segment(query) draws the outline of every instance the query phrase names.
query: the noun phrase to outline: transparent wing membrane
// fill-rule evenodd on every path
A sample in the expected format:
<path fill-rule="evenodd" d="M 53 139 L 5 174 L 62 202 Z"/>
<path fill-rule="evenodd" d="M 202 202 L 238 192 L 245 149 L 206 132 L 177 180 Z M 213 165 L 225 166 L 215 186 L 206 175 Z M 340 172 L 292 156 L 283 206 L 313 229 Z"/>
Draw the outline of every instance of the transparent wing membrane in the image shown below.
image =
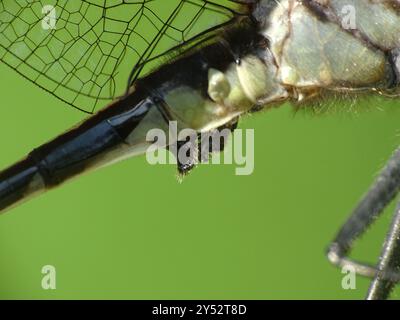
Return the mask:
<path fill-rule="evenodd" d="M 147 72 L 152 70 L 179 48 L 194 45 L 203 39 L 211 37 L 215 29 L 231 21 L 236 16 L 245 12 L 244 2 L 229 0 L 216 0 L 212 1 L 198 0 L 52 0 L 0 0 L 0 60 L 34 83 L 72 106 L 88 113 L 93 113 L 96 108 L 104 106 L 116 97 L 124 93 L 128 84 Z"/>

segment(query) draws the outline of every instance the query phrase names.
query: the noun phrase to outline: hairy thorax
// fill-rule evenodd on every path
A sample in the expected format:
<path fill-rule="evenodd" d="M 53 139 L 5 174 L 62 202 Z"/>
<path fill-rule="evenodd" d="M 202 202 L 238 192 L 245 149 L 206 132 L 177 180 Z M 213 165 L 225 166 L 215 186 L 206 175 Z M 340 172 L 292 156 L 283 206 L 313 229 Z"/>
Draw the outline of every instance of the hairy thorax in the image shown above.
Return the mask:
<path fill-rule="evenodd" d="M 400 19 L 398 1 L 344 0 L 305 0 L 301 1 L 293 0 L 269 1 L 259 1 L 258 7 L 254 10 L 254 15 L 261 25 L 261 32 L 270 42 L 269 49 L 273 56 L 278 71 L 277 76 L 280 83 L 290 91 L 294 99 L 301 101 L 314 96 L 318 96 L 322 90 L 328 90 L 336 92 L 364 92 L 373 91 L 388 95 L 395 94 L 399 84 L 400 61 L 399 57 L 400 37 Z"/>

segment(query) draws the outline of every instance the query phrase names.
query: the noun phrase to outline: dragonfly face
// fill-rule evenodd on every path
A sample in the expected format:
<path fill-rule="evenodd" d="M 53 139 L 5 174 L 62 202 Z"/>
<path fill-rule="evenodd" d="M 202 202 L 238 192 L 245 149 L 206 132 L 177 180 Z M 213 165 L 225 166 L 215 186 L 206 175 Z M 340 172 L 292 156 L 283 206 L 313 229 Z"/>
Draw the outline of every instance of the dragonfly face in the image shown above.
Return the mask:
<path fill-rule="evenodd" d="M 226 128 L 234 129 L 241 115 L 289 101 L 297 105 L 308 101 L 319 102 L 322 97 L 339 93 L 372 92 L 394 96 L 398 94 L 399 74 L 400 20 L 397 1 L 384 1 L 371 3 L 359 0 L 347 1 L 297 1 L 293 0 L 271 1 L 198 1 L 172 1 L 165 5 L 165 12 L 155 17 L 152 7 L 153 1 L 97 6 L 88 1 L 50 1 L 48 8 L 43 8 L 40 1 L 28 1 L 23 4 L 9 1 L 0 2 L 0 59 L 33 82 L 74 107 L 90 113 L 100 104 L 112 103 L 72 130 L 31 152 L 28 157 L 0 174 L 0 209 L 9 208 L 29 196 L 57 186 L 70 178 L 92 169 L 144 152 L 151 142 L 146 140 L 146 133 L 155 127 L 167 131 L 169 122 L 177 121 L 179 129 L 189 128 L 199 133 Z M 329 257 L 334 264 L 357 266 L 344 259 L 350 243 L 360 232 L 342 232 L 330 250 Z M 379 278 L 393 286 L 397 281 L 397 274 L 393 270 L 393 261 L 383 265 Z M 180 173 L 185 173 L 194 167 L 197 158 L 183 163 L 178 160 Z M 355 271 L 368 276 L 376 276 L 375 268 L 360 268 Z M 139 34 L 140 28 L 150 28 L 154 31 L 147 36 Z M 206 28 L 199 28 L 201 19 L 211 21 Z M 373 209 L 370 216 L 366 210 L 357 214 L 370 217 L 378 213 Z M 356 16 L 349 14 L 342 13 L 344 8 L 355 10 Z M 356 224 L 361 231 L 370 223 L 364 218 L 365 224 Z M 44 10 L 44 17 L 33 15 L 38 9 Z M 168 141 L 163 147 L 168 147 L 177 141 Z M 348 18 L 350 25 L 344 25 L 343 18 Z M 168 46 L 164 42 L 167 37 L 171 40 Z M 187 141 L 178 141 L 182 147 Z M 192 19 L 183 19 L 189 14 Z M 373 22 L 369 13 L 373 12 Z M 375 297 L 385 297 L 386 293 Z"/>

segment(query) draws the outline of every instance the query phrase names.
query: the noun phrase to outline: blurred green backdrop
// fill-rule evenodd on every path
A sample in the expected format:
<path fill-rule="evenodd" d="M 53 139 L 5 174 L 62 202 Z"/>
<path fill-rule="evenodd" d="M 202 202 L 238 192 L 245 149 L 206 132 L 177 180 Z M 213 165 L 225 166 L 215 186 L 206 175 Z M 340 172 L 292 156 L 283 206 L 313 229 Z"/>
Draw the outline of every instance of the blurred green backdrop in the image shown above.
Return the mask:
<path fill-rule="evenodd" d="M 82 177 L 0 216 L 0 298 L 5 299 L 106 299 L 359 299 L 365 296 L 369 280 L 358 277 L 356 290 L 342 290 L 341 283 L 343 274 L 328 263 L 325 257 L 325 248 L 399 142 L 399 103 L 374 99 L 360 103 L 358 110 L 371 109 L 367 112 L 312 116 L 299 113 L 295 116 L 289 105 L 241 121 L 241 128 L 255 128 L 255 172 L 250 176 L 235 176 L 233 165 L 200 166 L 181 184 L 177 182 L 175 166 L 150 166 L 143 157 L 128 160 Z M 24 156 L 29 151 L 82 120 L 84 116 L 33 85 L 5 66 L 0 64 L 0 149 L 0 168 L 5 167 Z M 353 256 L 371 262 L 376 262 L 390 219 L 393 205 L 355 248 Z M 42 266 L 55 265 L 57 272 L 57 290 L 42 290 Z M 393 295 L 400 298 L 400 289 Z"/>

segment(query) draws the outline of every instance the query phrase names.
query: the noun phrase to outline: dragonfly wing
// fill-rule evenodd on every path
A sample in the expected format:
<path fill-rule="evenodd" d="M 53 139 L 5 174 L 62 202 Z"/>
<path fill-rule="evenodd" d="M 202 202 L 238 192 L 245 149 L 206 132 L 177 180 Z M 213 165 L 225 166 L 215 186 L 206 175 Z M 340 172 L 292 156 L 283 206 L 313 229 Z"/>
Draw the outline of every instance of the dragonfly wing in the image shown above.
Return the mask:
<path fill-rule="evenodd" d="M 123 93 L 126 89 L 129 79 L 137 79 L 141 74 L 154 68 L 165 55 L 181 45 L 193 41 L 198 35 L 205 36 L 208 30 L 212 31 L 218 26 L 228 22 L 245 10 L 245 5 L 233 0 L 217 0 L 213 1 L 199 0 L 109 0 L 105 1 L 85 0 L 1 0 L 0 5 L 0 60 L 34 83 L 70 105 L 88 113 L 93 113 L 97 107 L 102 107 Z"/>

